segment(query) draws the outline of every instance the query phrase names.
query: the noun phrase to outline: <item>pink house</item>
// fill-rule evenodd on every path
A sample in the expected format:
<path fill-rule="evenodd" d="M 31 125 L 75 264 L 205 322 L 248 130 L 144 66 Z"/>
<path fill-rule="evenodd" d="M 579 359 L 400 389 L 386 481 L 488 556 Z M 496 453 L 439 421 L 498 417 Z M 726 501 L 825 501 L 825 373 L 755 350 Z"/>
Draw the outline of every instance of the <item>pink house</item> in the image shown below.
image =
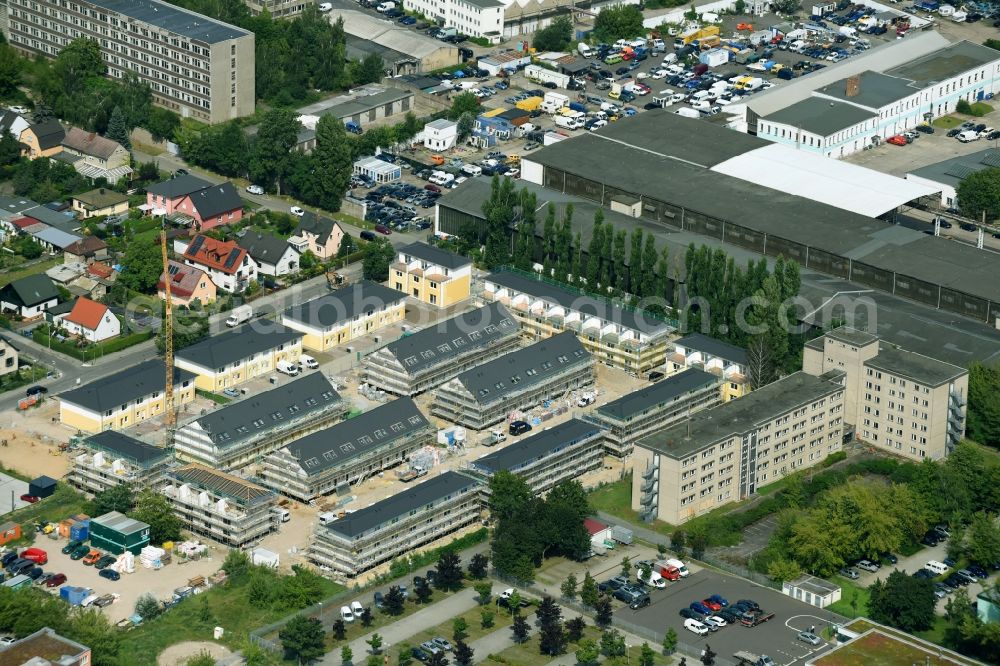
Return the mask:
<path fill-rule="evenodd" d="M 147 188 L 147 210 L 155 215 L 169 215 L 180 214 L 193 218 L 196 230 L 205 230 L 225 224 L 237 222 L 242 218 L 243 204 L 236 188 L 229 181 L 219 184 L 214 184 L 191 175 L 180 175 Z"/>

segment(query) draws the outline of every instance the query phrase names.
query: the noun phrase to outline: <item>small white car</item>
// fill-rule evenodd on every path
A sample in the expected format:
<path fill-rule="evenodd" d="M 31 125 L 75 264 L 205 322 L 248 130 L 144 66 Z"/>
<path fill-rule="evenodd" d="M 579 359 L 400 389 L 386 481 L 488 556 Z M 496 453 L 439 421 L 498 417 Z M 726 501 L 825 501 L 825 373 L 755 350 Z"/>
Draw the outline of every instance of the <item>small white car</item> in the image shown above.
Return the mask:
<path fill-rule="evenodd" d="M 292 215 L 301 217 L 304 216 L 305 212 L 301 207 L 295 206 L 290 207 L 290 212 Z"/>
<path fill-rule="evenodd" d="M 599 119 L 590 127 L 590 131 L 595 131 L 607 125 L 609 123 L 605 120 Z"/>
<path fill-rule="evenodd" d="M 726 626 L 727 624 L 726 620 L 719 616 L 711 616 L 704 619 L 704 624 L 711 624 L 719 628 Z"/>
<path fill-rule="evenodd" d="M 333 7 L 332 3 L 324 2 L 320 3 L 318 7 L 320 12 L 326 12 L 331 11 Z"/>
<path fill-rule="evenodd" d="M 364 607 L 357 601 L 352 601 L 350 605 L 352 613 L 357 617 L 360 617 L 364 611 Z"/>
<path fill-rule="evenodd" d="M 19 105 L 9 106 L 9 110 L 14 113 L 21 114 L 21 115 L 29 113 L 29 108 Z"/>
<path fill-rule="evenodd" d="M 340 617 L 344 622 L 349 623 L 354 621 L 354 615 L 351 610 L 348 606 L 342 606 L 340 609 Z"/>
<path fill-rule="evenodd" d="M 246 188 L 247 193 L 255 195 L 264 195 L 264 189 L 260 185 L 252 184 Z"/>
<path fill-rule="evenodd" d="M 684 628 L 702 637 L 710 632 L 707 626 L 701 622 L 689 618 L 684 621 Z"/>
<path fill-rule="evenodd" d="M 668 73 L 666 69 L 660 69 L 654 70 L 651 74 L 651 78 L 656 79 L 661 79 L 666 78 Z"/>

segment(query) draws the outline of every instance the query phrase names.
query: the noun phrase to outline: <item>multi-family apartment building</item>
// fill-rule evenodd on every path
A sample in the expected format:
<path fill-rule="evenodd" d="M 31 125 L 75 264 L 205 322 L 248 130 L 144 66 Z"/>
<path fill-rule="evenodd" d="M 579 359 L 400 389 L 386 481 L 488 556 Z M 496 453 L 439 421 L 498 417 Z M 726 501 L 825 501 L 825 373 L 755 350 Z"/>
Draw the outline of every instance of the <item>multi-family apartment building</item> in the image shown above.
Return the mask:
<path fill-rule="evenodd" d="M 322 373 L 314 372 L 266 392 L 256 394 L 194 418 L 177 429 L 174 439 L 177 456 L 182 459 L 201 463 L 220 470 L 236 470 L 260 461 L 267 455 L 293 440 L 325 428 L 340 420 L 348 407 Z"/>
<path fill-rule="evenodd" d="M 846 327 L 841 327 L 807 343 L 803 355 L 803 370 L 816 376 L 836 369 L 845 373 L 845 421 L 854 428 L 857 438 L 882 450 L 914 460 L 944 458 L 964 436 L 969 375 L 966 369 L 897 347 L 880 340 L 878 336 Z"/>
<path fill-rule="evenodd" d="M 252 114 L 255 109 L 255 46 L 253 33 L 160 0 L 7 0 L 9 10 L 6 36 L 13 46 L 22 51 L 54 58 L 74 39 L 87 38 L 96 41 L 110 77 L 121 78 L 131 71 L 150 86 L 154 103 L 185 116 L 212 124 Z"/>
<path fill-rule="evenodd" d="M 666 369 L 668 375 L 690 368 L 699 368 L 720 378 L 719 387 L 722 399 L 726 401 L 743 396 L 751 390 L 747 377 L 747 354 L 745 349 L 716 339 L 700 333 L 692 333 L 670 343 L 672 348 L 667 357 Z"/>
<path fill-rule="evenodd" d="M 84 433 L 96 433 L 112 429 L 125 429 L 165 413 L 165 398 L 164 394 L 166 370 L 163 360 L 152 359 L 56 396 L 60 404 L 60 423 Z M 175 409 L 193 401 L 195 396 L 195 375 L 180 367 L 174 367 L 173 401 Z"/>
<path fill-rule="evenodd" d="M 582 417 L 605 428 L 604 445 L 607 452 L 617 457 L 624 457 L 632 452 L 634 442 L 648 434 L 667 427 L 702 409 L 714 406 L 722 402 L 718 387 L 719 379 L 714 375 L 695 368 L 689 368 L 599 406 Z"/>
<path fill-rule="evenodd" d="M 461 255 L 420 242 L 416 242 L 398 249 L 396 261 L 390 267 L 389 284 L 395 289 L 413 297 L 422 302 L 441 307 L 448 307 L 468 298 L 471 292 L 472 266 L 471 260 Z"/>
<path fill-rule="evenodd" d="M 364 508 L 317 527 L 308 552 L 309 559 L 318 564 L 329 567 L 341 577 L 351 578 L 402 555 L 413 553 L 416 549 L 446 537 L 461 529 L 475 524 L 481 517 L 479 481 L 454 471 L 447 471 Z"/>
<path fill-rule="evenodd" d="M 843 446 L 845 387 L 841 384 L 843 373 L 833 372 L 817 377 L 801 371 L 762 387 L 745 396 L 693 414 L 685 420 L 636 441 L 633 455 L 632 508 L 647 520 L 659 519 L 675 526 L 725 504 L 751 497 L 760 488 L 799 470 L 814 466 Z"/>
<path fill-rule="evenodd" d="M 371 476 L 401 463 L 414 451 L 434 442 L 435 428 L 426 418 L 411 398 L 401 398 L 381 405 L 362 414 L 291 442 L 266 457 L 262 473 L 265 484 L 286 496 L 306 502 L 361 482 Z"/>
<path fill-rule="evenodd" d="M 71 459 L 71 467 L 66 479 L 68 484 L 89 495 L 93 495 L 125 483 L 137 491 L 143 489 L 157 486 L 173 460 L 174 453 L 173 449 L 157 447 L 120 432 L 109 430 L 85 438 L 82 442 L 82 451 Z"/>
<path fill-rule="evenodd" d="M 487 301 L 497 301 L 505 305 L 520 321 L 523 335 L 530 340 L 541 339 L 567 331 L 573 331 L 597 360 L 635 375 L 642 375 L 663 365 L 667 350 L 668 338 L 674 328 L 647 313 L 581 294 L 567 288 L 513 271 L 497 271 L 484 277 L 482 297 Z"/>
<path fill-rule="evenodd" d="M 436 388 L 463 371 L 502 355 L 520 346 L 519 324 L 500 303 L 493 303 L 454 317 L 393 341 L 365 357 L 362 365 L 364 382 L 396 395 L 411 396 Z"/>
<path fill-rule="evenodd" d="M 454 423 L 480 430 L 505 419 L 512 411 L 528 409 L 573 390 L 592 384 L 595 378 L 594 359 L 572 332 L 568 331 L 507 354 L 461 373 L 435 390 L 432 413 Z"/>
<path fill-rule="evenodd" d="M 282 315 L 282 324 L 302 334 L 304 347 L 313 351 L 323 352 L 339 345 L 345 344 L 405 319 L 405 294 L 366 279 L 317 298 L 289 308 Z"/>
<path fill-rule="evenodd" d="M 90 666 L 92 655 L 91 648 L 57 634 L 55 630 L 48 627 L 43 627 L 34 633 L 0 647 L 0 664 L 23 666 Z"/>
<path fill-rule="evenodd" d="M 536 495 L 545 493 L 561 482 L 574 479 L 590 471 L 600 468 L 604 457 L 602 438 L 604 431 L 599 425 L 574 418 L 530 436 L 519 439 L 470 463 L 469 468 L 470 473 L 488 479 L 499 471 L 508 471 L 522 478 Z M 484 489 L 488 489 L 488 484 L 484 484 Z"/>
<path fill-rule="evenodd" d="M 257 377 L 273 372 L 281 361 L 297 363 L 302 353 L 302 334 L 271 322 L 254 322 L 253 325 L 246 325 L 211 337 L 177 351 L 174 361 L 177 367 L 193 373 L 198 388 L 207 391 L 216 391 L 237 386 Z"/>
<path fill-rule="evenodd" d="M 267 535 L 278 530 L 281 519 L 276 509 L 277 496 L 274 492 L 246 480 L 196 463 L 192 463 L 172 470 L 159 489 L 170 504 L 175 514 L 181 519 L 186 530 L 230 547 L 244 549 L 255 545 Z"/>

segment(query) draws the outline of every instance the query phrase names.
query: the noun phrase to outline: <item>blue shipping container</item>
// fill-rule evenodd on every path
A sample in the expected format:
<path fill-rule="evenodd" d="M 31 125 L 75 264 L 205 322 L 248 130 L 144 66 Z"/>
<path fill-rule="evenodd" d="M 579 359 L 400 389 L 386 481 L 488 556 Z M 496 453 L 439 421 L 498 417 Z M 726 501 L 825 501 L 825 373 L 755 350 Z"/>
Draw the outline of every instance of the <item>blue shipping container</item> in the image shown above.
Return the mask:
<path fill-rule="evenodd" d="M 60 590 L 60 597 L 72 605 L 79 605 L 92 592 L 87 588 L 83 587 L 63 586 Z"/>
<path fill-rule="evenodd" d="M 77 523 L 72 525 L 70 531 L 70 536 L 71 540 L 80 541 L 86 541 L 89 537 L 89 523 Z"/>

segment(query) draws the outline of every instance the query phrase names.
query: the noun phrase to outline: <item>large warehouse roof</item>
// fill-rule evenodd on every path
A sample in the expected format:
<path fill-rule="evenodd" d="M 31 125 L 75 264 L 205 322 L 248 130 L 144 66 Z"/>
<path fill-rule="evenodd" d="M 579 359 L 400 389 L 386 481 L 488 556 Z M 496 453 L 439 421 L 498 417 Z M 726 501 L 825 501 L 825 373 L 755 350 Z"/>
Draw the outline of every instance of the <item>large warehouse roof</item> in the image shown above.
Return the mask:
<path fill-rule="evenodd" d="M 897 177 L 781 144 L 772 144 L 732 158 L 714 166 L 712 170 L 778 190 L 871 217 L 877 217 L 915 199 L 936 194 L 939 190 Z"/>
<path fill-rule="evenodd" d="M 425 58 L 442 49 L 455 51 L 455 62 L 458 62 L 456 46 L 427 37 L 387 20 L 377 18 L 356 10 L 346 10 L 336 9 L 328 14 L 331 23 L 342 17 L 344 23 L 344 29 L 347 34 L 365 39 L 397 52 L 417 58 Z"/>

